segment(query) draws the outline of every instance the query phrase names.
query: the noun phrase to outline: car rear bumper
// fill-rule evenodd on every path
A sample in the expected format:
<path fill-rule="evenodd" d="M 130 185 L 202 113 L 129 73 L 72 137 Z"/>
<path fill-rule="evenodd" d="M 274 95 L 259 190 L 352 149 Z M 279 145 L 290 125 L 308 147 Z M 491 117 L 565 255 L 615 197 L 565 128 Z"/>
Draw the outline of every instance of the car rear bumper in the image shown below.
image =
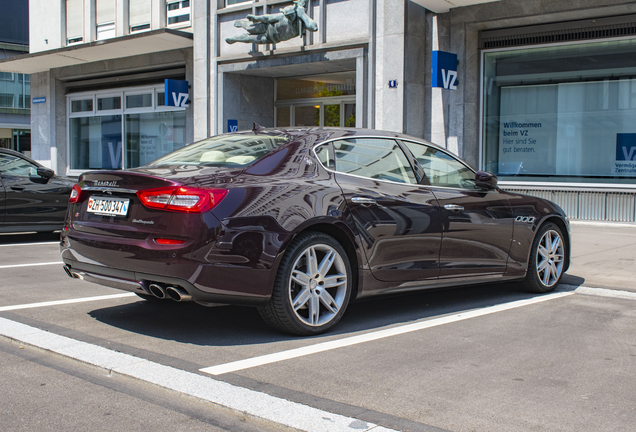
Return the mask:
<path fill-rule="evenodd" d="M 202 290 L 202 286 L 197 283 L 192 283 L 185 279 L 162 275 L 111 268 L 85 263 L 63 257 L 66 272 L 69 276 L 93 283 L 143 295 L 154 296 L 150 289 L 151 284 L 158 284 L 184 290 L 190 296 L 192 300 L 203 303 L 214 303 L 256 306 L 269 302 L 270 295 L 224 292 L 211 292 Z"/>

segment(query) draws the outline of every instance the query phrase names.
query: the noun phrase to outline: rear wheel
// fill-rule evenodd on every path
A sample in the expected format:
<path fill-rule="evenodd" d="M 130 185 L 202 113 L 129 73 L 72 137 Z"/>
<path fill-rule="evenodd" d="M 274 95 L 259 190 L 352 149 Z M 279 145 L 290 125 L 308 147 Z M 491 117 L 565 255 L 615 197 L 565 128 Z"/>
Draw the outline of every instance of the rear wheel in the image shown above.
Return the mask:
<path fill-rule="evenodd" d="M 339 321 L 344 313 L 350 299 L 352 278 L 349 260 L 343 248 L 334 238 L 322 233 L 308 232 L 300 235 L 293 240 L 281 261 L 274 285 L 271 300 L 267 305 L 259 308 L 259 313 L 266 323 L 275 328 L 288 333 L 299 335 L 315 335 L 328 331 Z"/>
<path fill-rule="evenodd" d="M 544 293 L 553 291 L 561 280 L 565 261 L 565 246 L 561 229 L 555 223 L 546 223 L 539 229 L 532 246 L 527 275 L 526 278 L 526 286 L 529 291 L 537 293 Z"/>

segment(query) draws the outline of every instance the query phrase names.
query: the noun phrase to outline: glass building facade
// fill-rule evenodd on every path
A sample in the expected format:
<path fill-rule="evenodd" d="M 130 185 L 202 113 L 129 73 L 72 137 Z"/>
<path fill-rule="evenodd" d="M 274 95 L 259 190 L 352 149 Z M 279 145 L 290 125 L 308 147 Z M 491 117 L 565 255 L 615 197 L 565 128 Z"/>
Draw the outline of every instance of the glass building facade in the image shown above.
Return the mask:
<path fill-rule="evenodd" d="M 502 180 L 591 183 L 636 183 L 636 61 L 636 39 L 623 39 L 483 52 L 483 141 L 482 160 L 485 170 L 496 173 Z"/>

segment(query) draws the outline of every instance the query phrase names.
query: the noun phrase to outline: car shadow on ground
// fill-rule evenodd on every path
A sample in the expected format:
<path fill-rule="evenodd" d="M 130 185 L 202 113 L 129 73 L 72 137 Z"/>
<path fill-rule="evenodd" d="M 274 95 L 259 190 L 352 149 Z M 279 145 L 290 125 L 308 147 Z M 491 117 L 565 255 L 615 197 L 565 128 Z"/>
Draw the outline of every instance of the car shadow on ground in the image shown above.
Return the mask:
<path fill-rule="evenodd" d="M 290 340 L 314 339 L 318 342 L 408 323 L 529 298 L 538 295 L 525 292 L 520 283 L 500 283 L 440 290 L 430 290 L 409 294 L 376 297 L 350 304 L 343 318 L 334 329 L 323 335 L 312 337 L 300 337 L 283 334 L 267 326 L 260 318 L 255 308 L 232 306 L 204 307 L 194 303 L 179 303 L 172 301 L 140 301 L 122 305 L 94 310 L 89 313 L 91 317 L 105 324 L 131 332 L 161 339 L 202 346 L 229 346 L 259 344 Z"/>
<path fill-rule="evenodd" d="M 0 233 L 0 244 L 13 244 L 18 245 L 22 243 L 36 243 L 43 242 L 60 241 L 60 231 L 53 231 L 55 232 L 45 233 L 26 232 L 22 233 Z"/>

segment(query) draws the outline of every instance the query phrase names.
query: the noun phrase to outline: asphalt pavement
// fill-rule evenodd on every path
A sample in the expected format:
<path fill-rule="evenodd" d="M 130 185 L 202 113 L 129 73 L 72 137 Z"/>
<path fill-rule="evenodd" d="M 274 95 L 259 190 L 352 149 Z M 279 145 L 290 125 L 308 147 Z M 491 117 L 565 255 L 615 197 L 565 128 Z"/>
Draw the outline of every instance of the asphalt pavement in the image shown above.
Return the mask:
<path fill-rule="evenodd" d="M 636 292 L 636 224 L 618 223 L 606 223 L 579 221 L 571 221 L 572 239 L 572 263 L 562 282 L 569 285 L 623 290 Z"/>
<path fill-rule="evenodd" d="M 0 414 L 4 430 L 148 430 L 277 431 L 291 430 L 330 432 L 341 431 L 463 431 L 524 432 L 531 430 L 593 432 L 600 430 L 632 431 L 636 416 L 632 401 L 636 380 L 635 303 L 636 224 L 572 223 L 572 264 L 557 292 L 539 296 L 526 293 L 518 283 L 484 285 L 390 297 L 352 304 L 336 331 L 312 339 L 283 336 L 266 327 L 253 309 L 236 307 L 205 308 L 191 303 L 152 304 L 124 292 L 68 278 L 61 269 L 56 235 L 0 235 Z"/>

